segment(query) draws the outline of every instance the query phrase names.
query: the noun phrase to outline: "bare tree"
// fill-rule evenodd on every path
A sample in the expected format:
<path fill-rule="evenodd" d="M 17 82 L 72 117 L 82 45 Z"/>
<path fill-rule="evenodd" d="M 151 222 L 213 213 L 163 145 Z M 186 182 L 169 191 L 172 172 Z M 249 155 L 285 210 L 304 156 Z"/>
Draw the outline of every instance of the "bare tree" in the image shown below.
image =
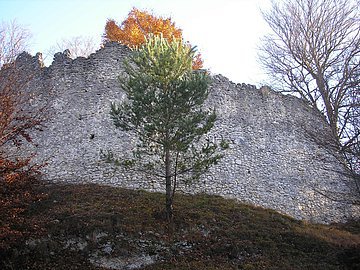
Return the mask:
<path fill-rule="evenodd" d="M 356 84 L 358 85 L 351 90 L 348 96 L 348 105 L 344 116 L 341 120 L 345 122 L 340 123 L 343 129 L 344 137 L 351 138 L 343 146 L 343 150 L 346 159 L 351 170 L 358 173 L 358 179 L 360 176 L 360 121 L 360 84 Z M 357 76 L 356 80 L 359 81 L 360 73 Z M 360 184 L 360 180 L 358 184 Z M 360 192 L 360 185 L 359 189 Z"/>
<path fill-rule="evenodd" d="M 359 121 L 360 42 L 360 25 L 358 1 L 346 0 L 291 0 L 278 3 L 273 1 L 271 10 L 262 14 L 273 32 L 264 38 L 260 54 L 260 60 L 262 64 L 274 80 L 280 91 L 293 93 L 308 101 L 310 105 L 318 109 L 325 115 L 340 150 L 349 157 L 352 151 L 359 148 L 359 138 L 360 134 Z M 350 164 L 358 163 L 359 159 L 351 155 Z"/>
<path fill-rule="evenodd" d="M 22 52 L 28 49 L 29 43 L 30 37 L 31 39 L 31 34 L 29 30 L 23 26 L 19 25 L 16 20 L 14 20 L 8 23 L 2 22 L 0 26 L 0 67 L 7 64 L 14 62 L 16 57 Z"/>
<path fill-rule="evenodd" d="M 75 36 L 67 39 L 63 39 L 60 41 L 56 43 L 56 45 L 50 48 L 47 54 L 49 56 L 53 56 L 56 52 L 68 50 L 70 51 L 70 56 L 73 60 L 74 59 L 81 56 L 83 57 L 87 57 L 97 49 L 101 46 L 96 44 L 93 38 L 88 36 Z"/>

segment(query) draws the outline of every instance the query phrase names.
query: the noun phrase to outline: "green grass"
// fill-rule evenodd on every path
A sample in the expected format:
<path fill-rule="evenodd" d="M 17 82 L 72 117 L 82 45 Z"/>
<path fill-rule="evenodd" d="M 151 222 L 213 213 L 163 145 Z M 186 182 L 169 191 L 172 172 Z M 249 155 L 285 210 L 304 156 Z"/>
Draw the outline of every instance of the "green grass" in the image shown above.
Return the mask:
<path fill-rule="evenodd" d="M 0 269 L 105 269 L 90 263 L 88 259 L 96 252 L 109 259 L 118 257 L 125 258 L 137 254 L 145 254 L 154 258 L 156 262 L 140 269 L 154 270 L 159 269 L 337 269 L 360 269 L 360 247 L 359 222 L 329 226 L 304 223 L 270 210 L 241 204 L 234 200 L 228 200 L 217 196 L 201 195 L 192 196 L 176 194 L 174 209 L 174 220 L 171 224 L 165 221 L 163 211 L 165 199 L 163 194 L 94 185 L 52 185 L 47 187 L 48 199 L 33 205 L 26 214 L 28 218 L 45 220 L 46 233 L 35 247 L 30 245 L 19 245 L 6 255 L 0 265 Z M 69 239 L 74 239 L 85 244 L 85 248 L 80 249 L 65 243 Z M 111 246 L 111 252 L 103 252 L 106 245 Z"/>

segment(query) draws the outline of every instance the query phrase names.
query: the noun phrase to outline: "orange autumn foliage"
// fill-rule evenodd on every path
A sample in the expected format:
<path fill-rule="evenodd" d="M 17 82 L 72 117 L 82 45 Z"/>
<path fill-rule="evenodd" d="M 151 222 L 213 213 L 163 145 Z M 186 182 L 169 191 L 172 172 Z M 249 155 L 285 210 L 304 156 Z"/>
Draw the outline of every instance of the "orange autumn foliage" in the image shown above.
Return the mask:
<path fill-rule="evenodd" d="M 145 43 L 146 37 L 151 34 L 156 35 L 162 34 L 164 38 L 170 41 L 174 39 L 182 39 L 182 30 L 176 27 L 174 22 L 172 22 L 170 18 L 157 17 L 145 11 L 141 11 L 133 7 L 128 16 L 119 27 L 114 20 L 108 20 L 105 27 L 104 42 L 115 41 L 130 47 L 133 48 Z M 193 62 L 193 70 L 203 68 L 203 62 L 201 58 L 201 54 L 197 53 Z"/>
<path fill-rule="evenodd" d="M 160 35 L 161 33 L 165 39 L 172 40 L 173 38 L 182 39 L 182 30 L 177 28 L 170 18 L 164 19 L 160 17 L 156 17 L 144 11 L 141 11 L 135 8 L 133 8 L 125 21 L 123 21 L 120 27 L 116 24 L 114 20 L 109 20 L 105 27 L 105 39 L 109 41 L 117 41 L 121 43 L 130 47 L 135 47 L 140 45 L 144 43 L 147 35 L 151 33 L 155 35 Z"/>
<path fill-rule="evenodd" d="M 201 69 L 203 66 L 203 61 L 201 57 L 201 55 L 199 52 L 195 57 L 192 64 L 192 69 L 195 70 Z"/>

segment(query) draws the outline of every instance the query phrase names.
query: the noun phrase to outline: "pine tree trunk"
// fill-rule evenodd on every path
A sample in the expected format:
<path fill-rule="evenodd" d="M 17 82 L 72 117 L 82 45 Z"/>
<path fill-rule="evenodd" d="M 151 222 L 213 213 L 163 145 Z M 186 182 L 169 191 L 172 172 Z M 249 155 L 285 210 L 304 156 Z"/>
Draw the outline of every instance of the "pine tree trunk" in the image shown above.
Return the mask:
<path fill-rule="evenodd" d="M 171 221 L 173 216 L 172 196 L 171 178 L 170 171 L 170 153 L 169 149 L 166 149 L 165 152 L 165 169 L 166 189 L 166 217 L 168 221 Z"/>

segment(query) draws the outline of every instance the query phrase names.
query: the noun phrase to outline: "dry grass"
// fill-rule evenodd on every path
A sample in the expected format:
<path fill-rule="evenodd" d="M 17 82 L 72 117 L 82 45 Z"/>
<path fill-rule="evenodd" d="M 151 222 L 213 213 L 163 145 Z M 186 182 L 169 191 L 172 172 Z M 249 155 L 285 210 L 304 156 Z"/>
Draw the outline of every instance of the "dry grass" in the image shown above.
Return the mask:
<path fill-rule="evenodd" d="M 306 224 L 271 210 L 241 204 L 233 200 L 226 200 L 217 196 L 201 195 L 193 196 L 177 195 L 175 203 L 175 220 L 170 224 L 163 219 L 163 209 L 165 198 L 163 194 L 92 185 L 73 185 L 55 186 L 48 186 L 46 191 L 49 195 L 48 200 L 36 204 L 26 213 L 28 218 L 45 217 L 49 220 L 47 226 L 46 241 L 32 249 L 18 246 L 13 247 L 13 253 L 5 258 L 6 265 L 0 265 L 0 269 L 22 269 L 105 269 L 91 264 L 88 259 L 96 251 L 100 252 L 106 244 L 111 246 L 111 254 L 102 254 L 108 258 L 130 256 L 134 254 L 146 254 L 155 258 L 155 263 L 142 268 L 148 270 L 171 269 L 337 269 L 360 269 L 360 249 L 359 222 L 354 222 L 349 225 L 326 226 Z M 64 249 L 64 243 L 69 239 L 81 239 L 87 247 L 81 250 L 68 247 Z"/>

